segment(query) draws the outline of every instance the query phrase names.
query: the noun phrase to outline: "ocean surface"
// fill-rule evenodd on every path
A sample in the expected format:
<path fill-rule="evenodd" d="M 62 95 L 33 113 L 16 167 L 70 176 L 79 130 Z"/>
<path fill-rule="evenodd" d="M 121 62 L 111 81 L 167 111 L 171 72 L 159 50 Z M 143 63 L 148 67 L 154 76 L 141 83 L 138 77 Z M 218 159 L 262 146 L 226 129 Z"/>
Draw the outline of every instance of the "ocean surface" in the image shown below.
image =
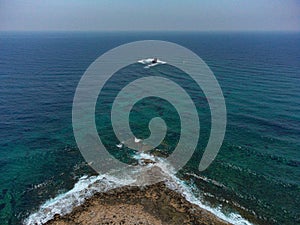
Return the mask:
<path fill-rule="evenodd" d="M 206 97 L 185 73 L 167 64 L 145 70 L 144 65 L 137 63 L 124 68 L 116 73 L 105 86 L 96 106 L 96 122 L 99 135 L 105 146 L 115 157 L 124 162 L 135 163 L 135 151 L 125 147 L 121 152 L 116 146 L 118 142 L 110 123 L 110 108 L 114 98 L 126 83 L 146 75 L 161 76 L 175 80 L 191 95 L 199 113 L 201 132 L 197 148 L 188 164 L 174 176 L 175 183 L 180 184 L 183 193 L 188 193 L 188 199 L 237 224 L 284 224 L 289 225 L 300 224 L 300 33 L 207 33 L 185 32 L 57 32 L 1 32 L 0 37 L 0 217 L 1 224 L 20 224 L 27 218 L 38 221 L 39 218 L 47 218 L 46 211 L 40 209 L 55 203 L 60 213 L 59 201 L 69 210 L 75 205 L 67 199 L 80 203 L 90 183 L 103 179 L 105 174 L 98 176 L 85 162 L 76 144 L 72 127 L 72 102 L 78 82 L 85 71 L 92 62 L 103 53 L 122 44 L 139 40 L 164 40 L 179 44 L 193 51 L 203 59 L 214 73 L 222 89 L 225 98 L 227 110 L 227 126 L 225 139 L 218 155 L 207 171 L 199 172 L 197 168 L 208 140 L 210 129 L 210 113 Z M 165 120 L 169 129 L 166 137 L 158 148 L 163 155 L 168 156 L 175 149 L 180 133 L 179 117 L 174 107 L 163 99 L 148 98 L 140 101 L 134 107 L 130 116 L 131 129 L 138 138 L 146 138 L 149 133 L 147 126 L 151 118 L 159 116 Z M 130 183 L 129 180 L 120 180 L 106 175 L 105 190 Z M 88 192 L 87 197 L 95 192 Z"/>

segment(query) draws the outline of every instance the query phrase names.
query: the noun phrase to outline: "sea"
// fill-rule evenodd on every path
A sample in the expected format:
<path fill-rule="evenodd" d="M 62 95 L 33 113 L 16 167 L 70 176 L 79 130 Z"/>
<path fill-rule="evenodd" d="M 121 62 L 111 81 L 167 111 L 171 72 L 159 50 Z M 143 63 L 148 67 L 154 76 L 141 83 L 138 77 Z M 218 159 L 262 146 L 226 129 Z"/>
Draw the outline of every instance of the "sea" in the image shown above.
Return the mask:
<path fill-rule="evenodd" d="M 75 141 L 72 124 L 72 105 L 77 85 L 89 65 L 106 51 L 126 43 L 142 40 L 160 40 L 172 42 L 183 46 L 201 57 L 214 74 L 223 92 L 227 111 L 227 124 L 225 137 L 221 149 L 212 164 L 204 171 L 197 170 L 209 137 L 211 128 L 211 116 L 207 98 L 187 74 L 168 63 L 147 69 L 140 63 L 134 63 L 116 72 L 106 84 L 97 100 L 95 118 L 98 134 L 108 151 L 121 161 L 134 165 L 139 156 L 136 151 L 125 146 L 121 150 L 115 145 L 119 143 L 111 125 L 110 116 L 111 106 L 118 92 L 128 83 L 138 78 L 151 75 L 177 80 L 181 87 L 185 89 L 195 103 L 201 125 L 201 130 L 198 144 L 192 157 L 182 169 L 174 175 L 168 165 L 168 157 L 177 145 L 180 135 L 180 117 L 172 105 L 163 99 L 152 97 L 142 99 L 134 105 L 130 115 L 130 126 L 137 138 L 143 139 L 149 136 L 148 124 L 151 118 L 158 116 L 165 120 L 168 130 L 165 138 L 157 148 L 159 152 L 159 164 L 172 178 L 168 186 L 175 187 L 188 200 L 235 224 L 258 224 L 291 225 L 300 224 L 300 33 L 291 32 L 140 32 L 110 31 L 112 32 L 0 32 L 0 224 L 40 224 L 52 218 L 55 213 L 65 214 L 71 211 L 74 206 L 79 205 L 96 192 L 131 184 L 130 173 L 127 178 L 120 179 L 107 174 L 97 174 L 83 158 Z"/>

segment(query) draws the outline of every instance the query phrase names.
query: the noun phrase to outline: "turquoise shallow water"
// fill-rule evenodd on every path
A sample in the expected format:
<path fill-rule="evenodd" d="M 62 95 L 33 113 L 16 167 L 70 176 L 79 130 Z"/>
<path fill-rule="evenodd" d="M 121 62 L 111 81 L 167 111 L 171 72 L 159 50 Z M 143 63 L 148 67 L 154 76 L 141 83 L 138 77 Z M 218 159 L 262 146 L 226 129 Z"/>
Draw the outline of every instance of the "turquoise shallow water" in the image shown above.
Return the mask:
<path fill-rule="evenodd" d="M 99 56 L 106 51 L 121 44 L 135 40 L 154 39 L 170 41 L 183 45 L 198 54 L 209 66 L 214 73 L 224 93 L 228 116 L 227 130 L 223 145 L 215 161 L 206 171 L 199 173 L 197 167 L 208 139 L 210 128 L 210 114 L 205 96 L 182 72 L 168 65 L 163 65 L 152 70 L 150 75 L 170 77 L 181 84 L 193 97 L 200 115 L 201 127 L 201 135 L 197 150 L 188 164 L 178 175 L 184 181 L 195 188 L 195 193 L 214 206 L 222 205 L 225 211 L 236 211 L 257 224 L 300 224 L 300 152 L 300 33 L 149 33 L 110 32 L 112 33 L 1 33 L 0 38 L 0 211 L 0 217 L 4 224 L 17 224 L 21 221 L 48 199 L 71 189 L 76 181 L 84 174 L 93 174 L 92 170 L 85 165 L 74 139 L 71 121 L 73 96 L 78 82 L 86 68 Z M 124 161 L 129 161 L 133 151 L 129 149 L 121 153 L 115 148 L 116 138 L 110 126 L 109 109 L 115 95 L 122 86 L 131 79 L 146 75 L 142 65 L 134 64 L 116 73 L 107 85 L 96 107 L 96 121 L 100 137 L 111 152 Z M 160 147 L 166 154 L 171 153 L 178 140 L 179 133 L 178 116 L 172 106 L 162 100 L 151 98 L 138 102 L 132 112 L 130 119 L 134 134 L 142 139 L 150 134 L 146 128 L 150 119 L 160 115 L 167 122 L 169 129 L 167 136 Z"/>

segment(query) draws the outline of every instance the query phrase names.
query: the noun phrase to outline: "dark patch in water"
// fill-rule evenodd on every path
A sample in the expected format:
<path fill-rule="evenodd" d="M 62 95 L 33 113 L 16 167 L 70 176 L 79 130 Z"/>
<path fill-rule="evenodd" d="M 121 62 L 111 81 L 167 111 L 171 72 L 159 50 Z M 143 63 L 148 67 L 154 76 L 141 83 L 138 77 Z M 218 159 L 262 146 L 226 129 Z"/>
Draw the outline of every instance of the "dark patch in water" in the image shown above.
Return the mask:
<path fill-rule="evenodd" d="M 0 160 L 0 168 L 1 168 L 7 165 L 8 163 L 8 161 L 4 160 Z"/>
<path fill-rule="evenodd" d="M 0 204 L 0 210 L 4 209 L 6 205 L 7 204 L 4 203 Z"/>
<path fill-rule="evenodd" d="M 289 166 L 298 167 L 300 166 L 300 161 L 292 160 L 291 160 L 287 163 Z"/>
<path fill-rule="evenodd" d="M 8 190 L 9 189 L 3 189 L 1 194 L 0 195 L 0 199 L 4 199 L 5 196 Z"/>

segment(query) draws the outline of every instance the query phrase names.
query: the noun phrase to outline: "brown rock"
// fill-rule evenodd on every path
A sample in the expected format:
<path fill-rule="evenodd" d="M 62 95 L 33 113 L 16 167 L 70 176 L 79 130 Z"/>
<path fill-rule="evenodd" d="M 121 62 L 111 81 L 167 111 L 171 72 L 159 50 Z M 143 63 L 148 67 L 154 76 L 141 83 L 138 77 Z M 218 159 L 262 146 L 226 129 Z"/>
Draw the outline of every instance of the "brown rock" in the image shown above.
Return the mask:
<path fill-rule="evenodd" d="M 150 164 L 154 164 L 156 162 L 150 159 L 142 159 L 142 162 L 146 165 Z"/>
<path fill-rule="evenodd" d="M 190 203 L 179 194 L 169 189 L 168 189 L 163 182 L 143 187 L 129 186 L 119 188 L 103 193 L 98 193 L 86 201 L 83 205 L 76 208 L 69 214 L 64 216 L 55 215 L 55 218 L 45 224 L 50 225 L 66 225 L 81 224 L 85 225 L 102 224 L 123 224 L 166 225 L 175 224 L 173 225 L 194 224 L 211 225 L 216 224 L 221 225 L 230 224 L 224 221 L 223 221 L 204 209 L 202 209 L 195 205 Z"/>

